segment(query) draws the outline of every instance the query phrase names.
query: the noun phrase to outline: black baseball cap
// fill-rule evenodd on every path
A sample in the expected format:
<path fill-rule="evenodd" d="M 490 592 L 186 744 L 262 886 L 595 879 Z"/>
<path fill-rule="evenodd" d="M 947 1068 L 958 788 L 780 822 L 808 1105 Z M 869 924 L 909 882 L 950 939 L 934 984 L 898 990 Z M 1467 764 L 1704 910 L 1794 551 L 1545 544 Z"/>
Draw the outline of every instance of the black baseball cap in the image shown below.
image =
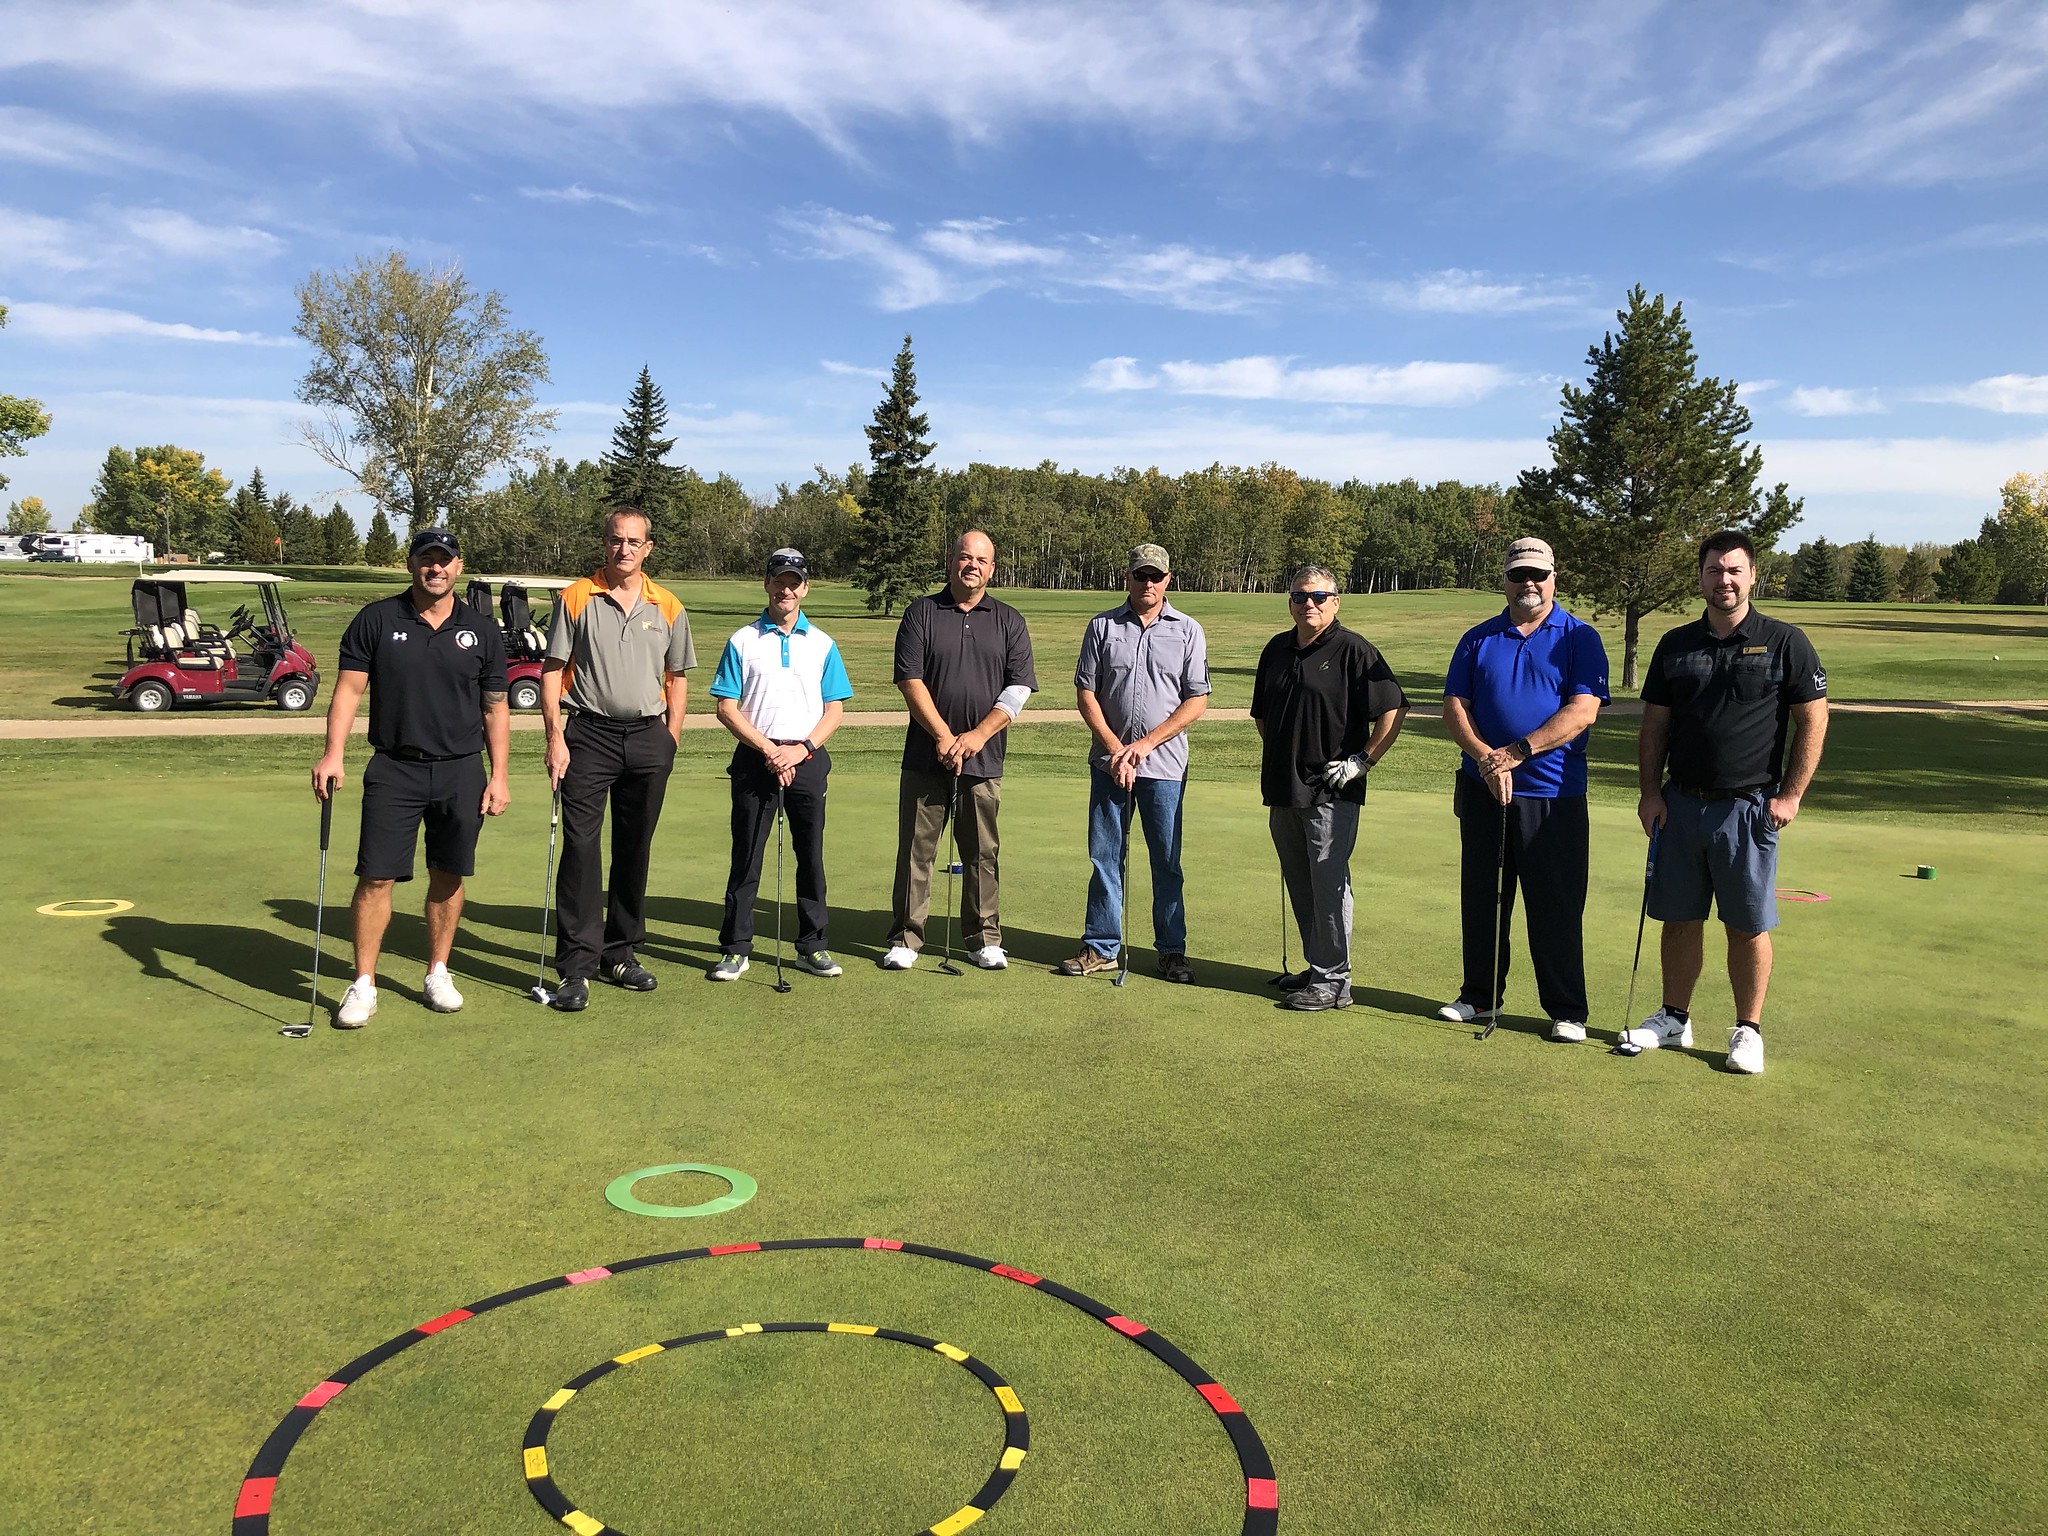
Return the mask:
<path fill-rule="evenodd" d="M 768 557 L 765 574 L 766 578 L 772 578 L 779 574 L 793 572 L 808 581 L 808 568 L 805 556 L 794 548 L 785 547 L 776 549 Z"/>
<path fill-rule="evenodd" d="M 460 545 L 454 533 L 446 527 L 434 526 L 420 530 L 413 535 L 409 547 L 409 559 L 431 549 L 442 549 L 460 559 Z"/>

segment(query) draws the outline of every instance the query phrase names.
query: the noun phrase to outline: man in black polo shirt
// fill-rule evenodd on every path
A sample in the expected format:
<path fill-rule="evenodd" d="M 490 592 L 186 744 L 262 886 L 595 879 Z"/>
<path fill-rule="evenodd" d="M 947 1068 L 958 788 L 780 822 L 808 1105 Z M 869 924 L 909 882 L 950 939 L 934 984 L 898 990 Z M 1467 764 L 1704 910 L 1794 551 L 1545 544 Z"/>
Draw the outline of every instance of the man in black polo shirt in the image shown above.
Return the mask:
<path fill-rule="evenodd" d="M 1334 575 L 1324 567 L 1306 565 L 1289 580 L 1289 602 L 1295 627 L 1270 639 L 1257 664 L 1251 710 L 1262 739 L 1261 789 L 1287 895 L 1301 939 L 1306 969 L 1278 978 L 1290 1009 L 1314 1011 L 1350 1007 L 1352 899 L 1348 862 L 1355 843 L 1368 771 L 1387 753 L 1402 728 L 1409 702 L 1383 657 L 1362 635 L 1338 623 L 1340 600 Z"/>
<path fill-rule="evenodd" d="M 880 962 L 884 969 L 909 970 L 923 944 L 933 868 L 950 805 L 953 810 L 963 869 L 961 925 L 969 957 L 983 969 L 1003 969 L 1007 963 L 999 926 L 998 819 L 1006 730 L 1037 686 L 1028 628 L 1018 611 L 987 594 L 994 567 L 994 545 L 983 532 L 969 531 L 951 546 L 948 587 L 907 605 L 896 639 L 894 678 L 910 709 L 899 794 L 899 838 L 889 947 Z"/>
<path fill-rule="evenodd" d="M 1746 534 L 1733 530 L 1714 534 L 1701 545 L 1699 579 L 1706 606 L 1702 619 L 1670 630 L 1656 646 L 1642 688 L 1644 710 L 1639 737 L 1640 820 L 1659 843 L 1646 896 L 1648 913 L 1661 921 L 1662 1007 L 1623 1037 L 1641 1048 L 1692 1046 L 1690 1002 L 1703 965 L 1704 927 L 1712 902 L 1724 926 L 1736 1017 L 1725 1066 L 1751 1075 L 1763 1071 L 1762 1013 L 1772 966 L 1771 931 L 1778 923 L 1774 880 L 1780 831 L 1794 820 L 1821 758 L 1828 717 L 1825 672 L 1803 631 L 1760 614 L 1749 603 L 1755 576 L 1755 548 Z M 1788 767 L 1788 728 L 1794 726 Z"/>
<path fill-rule="evenodd" d="M 424 819 L 429 883 L 425 906 L 429 953 L 424 998 L 435 1012 L 454 1012 L 464 1005 L 446 970 L 483 817 L 501 814 L 508 802 L 509 720 L 505 644 L 496 621 L 454 596 L 463 567 L 456 537 L 444 528 L 428 528 L 413 536 L 408 555 L 409 591 L 365 605 L 344 632 L 326 726 L 326 749 L 312 771 L 314 793 L 323 802 L 342 784 L 345 743 L 364 691 L 370 690 L 370 741 L 375 753 L 365 770 L 356 885 L 352 906 L 356 975 L 332 1021 L 337 1028 L 359 1029 L 377 1010 L 376 966 L 391 911 L 392 885 L 412 878 L 417 835 Z M 488 778 L 478 756 L 487 749 L 491 760 Z"/>

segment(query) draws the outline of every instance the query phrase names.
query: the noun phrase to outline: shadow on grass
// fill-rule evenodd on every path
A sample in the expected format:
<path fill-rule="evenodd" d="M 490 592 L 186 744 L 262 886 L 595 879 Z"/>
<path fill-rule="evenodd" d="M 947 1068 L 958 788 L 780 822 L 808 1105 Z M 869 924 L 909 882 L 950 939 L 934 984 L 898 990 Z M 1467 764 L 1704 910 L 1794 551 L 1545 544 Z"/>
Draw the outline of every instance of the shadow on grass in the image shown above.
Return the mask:
<path fill-rule="evenodd" d="M 308 994 L 311 947 L 280 934 L 229 925 L 171 922 L 147 916 L 119 916 L 108 919 L 103 937 L 134 961 L 145 979 L 170 980 L 277 1025 L 292 1021 L 231 996 L 171 965 L 172 958 L 187 961 L 226 980 L 288 1002 L 303 1002 Z"/>

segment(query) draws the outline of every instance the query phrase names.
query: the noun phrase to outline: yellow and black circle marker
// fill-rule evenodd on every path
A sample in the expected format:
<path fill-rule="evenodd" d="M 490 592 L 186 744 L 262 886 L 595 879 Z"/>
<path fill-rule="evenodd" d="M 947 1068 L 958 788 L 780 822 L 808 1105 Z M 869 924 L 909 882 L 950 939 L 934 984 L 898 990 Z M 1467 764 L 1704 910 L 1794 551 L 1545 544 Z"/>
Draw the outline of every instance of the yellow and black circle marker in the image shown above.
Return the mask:
<path fill-rule="evenodd" d="M 1050 1279 L 1005 1264 L 923 1244 L 880 1238 L 773 1239 L 643 1256 L 549 1278 L 494 1295 L 429 1320 L 382 1343 L 314 1386 L 289 1410 L 256 1453 L 239 1488 L 233 1512 L 232 1536 L 268 1536 L 271 1507 L 288 1458 L 321 1411 L 358 1379 L 396 1355 L 483 1312 L 564 1288 L 599 1282 L 632 1271 L 707 1258 L 801 1250 L 861 1250 L 928 1258 L 986 1272 L 1052 1297 L 1082 1311 L 1152 1354 L 1197 1392 L 1228 1434 L 1246 1484 L 1240 1536 L 1270 1536 L 1277 1531 L 1278 1492 L 1275 1471 L 1259 1434 L 1232 1395 L 1173 1344 L 1143 1324 Z M 951 1536 L 981 1517 L 971 1504 L 931 1530 Z M 830 1324 L 763 1324 L 762 1332 L 844 1327 Z M 583 1514 L 586 1525 L 571 1525 L 582 1536 L 608 1528 Z M 625 1362 L 622 1356 L 577 1379 L 594 1379 Z M 1014 1394 L 1003 1400 L 1007 1387 L 993 1388 L 1005 1407 L 1007 1436 Z M 566 1400 L 558 1393 L 541 1412 L 551 1417 Z M 722 1331 L 673 1342 L 678 1344 L 731 1336 Z M 892 1332 L 888 1336 L 937 1348 L 932 1342 Z M 998 1475 L 1016 1470 L 998 1463 Z M 537 1446 L 529 1427 L 527 1448 Z M 649 1346 L 648 1354 L 674 1346 Z"/>
<path fill-rule="evenodd" d="M 88 918 L 109 917 L 133 910 L 135 904 L 131 901 L 113 898 L 81 898 L 55 901 L 36 907 L 38 915 L 63 918 Z"/>
<path fill-rule="evenodd" d="M 996 1467 L 976 1495 L 962 1508 L 925 1529 L 921 1536 L 956 1536 L 987 1514 L 1010 1485 L 1029 1448 L 1029 1419 L 1013 1388 L 989 1366 L 951 1344 L 895 1329 L 838 1322 L 772 1322 L 746 1324 L 694 1334 L 636 1348 L 590 1368 L 552 1395 L 530 1420 L 523 1444 L 524 1472 L 530 1492 L 546 1512 L 581 1536 L 596 1536 L 603 1531 L 624 1534 L 571 1502 L 554 1481 L 547 1455 L 547 1439 L 557 1415 L 581 1392 L 614 1371 L 645 1359 L 690 1345 L 782 1333 L 820 1333 L 879 1338 L 934 1352 L 970 1371 L 995 1396 L 1004 1416 L 1004 1440 Z"/>

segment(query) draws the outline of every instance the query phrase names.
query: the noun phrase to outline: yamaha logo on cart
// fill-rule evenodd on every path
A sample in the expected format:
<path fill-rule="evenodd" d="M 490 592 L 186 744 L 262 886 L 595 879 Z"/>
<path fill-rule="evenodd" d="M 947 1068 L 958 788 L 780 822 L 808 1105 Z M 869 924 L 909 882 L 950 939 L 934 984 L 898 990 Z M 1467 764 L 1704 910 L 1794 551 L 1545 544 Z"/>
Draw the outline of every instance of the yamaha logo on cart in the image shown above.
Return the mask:
<path fill-rule="evenodd" d="M 477 636 L 475 632 L 467 630 L 461 630 L 456 633 L 455 638 L 456 643 L 460 648 L 467 649 L 475 648 L 477 641 Z"/>

